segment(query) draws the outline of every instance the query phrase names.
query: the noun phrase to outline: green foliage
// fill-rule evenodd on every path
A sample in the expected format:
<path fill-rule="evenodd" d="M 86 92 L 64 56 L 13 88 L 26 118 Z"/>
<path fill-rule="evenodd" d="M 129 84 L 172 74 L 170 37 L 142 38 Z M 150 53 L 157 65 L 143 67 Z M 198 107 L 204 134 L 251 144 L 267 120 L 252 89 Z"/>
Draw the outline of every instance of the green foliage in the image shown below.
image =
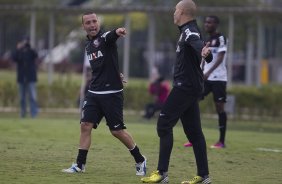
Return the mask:
<path fill-rule="evenodd" d="M 282 85 L 266 85 L 258 88 L 253 86 L 252 87 L 244 86 L 234 86 L 228 90 L 227 94 L 235 96 L 235 112 L 234 117 L 238 118 L 242 118 L 244 116 L 248 116 L 248 120 L 249 119 L 260 117 L 277 117 L 278 119 L 282 117 L 282 110 L 281 112 L 282 101 L 279 94 L 282 94 Z M 201 101 L 200 105 L 202 112 L 207 113 L 215 113 L 215 109 L 212 95 L 208 95 L 203 101 Z"/>
<path fill-rule="evenodd" d="M 38 96 L 38 103 L 41 108 L 64 107 L 76 107 L 76 100 L 78 99 L 79 95 L 81 80 L 81 75 L 61 74 L 60 75 L 56 74 L 53 75 L 53 80 L 54 80 L 52 84 L 48 84 L 48 78 L 47 74 L 43 73 L 39 73 L 38 76 L 37 90 Z M 18 107 L 18 89 L 15 77 L 16 74 L 13 72 L 9 72 L 1 71 L 0 77 L 5 80 L 0 80 L 0 106 L 5 107 Z"/>
<path fill-rule="evenodd" d="M 148 21 L 146 13 L 138 12 L 133 12 L 135 13 L 131 13 L 130 15 L 132 22 L 131 21 L 132 26 L 132 30 L 130 31 L 146 30 L 148 25 L 147 26 L 148 22 Z"/>
<path fill-rule="evenodd" d="M 131 22 L 131 31 L 135 31 L 146 30 L 148 22 L 147 17 L 148 16 L 144 13 L 138 12 L 133 12 L 135 13 L 130 13 L 129 15 Z M 104 28 L 108 29 L 115 28 L 124 26 L 125 18 L 125 16 L 124 15 L 116 14 L 109 14 L 107 15 L 103 15 L 102 17 L 102 21 L 101 25 L 106 27 Z"/>
<path fill-rule="evenodd" d="M 120 27 L 123 25 L 124 25 L 124 17 L 123 15 L 115 14 L 114 15 L 110 14 L 111 15 L 103 15 L 102 18 L 98 17 L 101 19 L 101 26 L 104 27 L 106 28 L 104 29 L 108 29 Z"/>
<path fill-rule="evenodd" d="M 282 93 L 282 86 L 280 85 L 266 85 L 258 88 L 254 87 L 237 86 L 229 90 L 229 93 L 235 95 L 236 99 L 236 108 L 238 112 L 237 113 L 238 115 L 247 111 L 250 115 L 256 115 L 277 116 L 281 116 L 282 114 L 281 113 L 282 101 L 280 97 Z"/>
<path fill-rule="evenodd" d="M 80 86 L 74 83 L 73 83 L 69 80 L 64 81 L 62 80 L 57 80 L 59 81 L 55 81 L 50 85 L 39 84 L 38 88 L 38 92 L 39 106 L 44 108 L 49 107 L 49 108 L 56 107 L 75 107 L 76 103 L 77 98 L 78 100 L 79 94 Z"/>
<path fill-rule="evenodd" d="M 234 95 L 236 100 L 235 103 L 235 112 L 234 116 L 239 118 L 246 115 L 251 118 L 260 117 L 274 117 L 278 119 L 282 117 L 282 100 L 281 96 L 282 92 L 282 85 L 266 85 L 260 87 L 234 86 L 228 90 L 228 95 Z M 77 102 L 81 85 L 81 75 L 67 74 L 54 76 L 54 82 L 50 85 L 48 84 L 46 75 L 41 73 L 40 72 L 38 86 L 38 103 L 41 108 L 72 108 L 77 107 Z M 124 94 L 124 105 L 125 109 L 137 110 L 138 111 L 143 110 L 145 105 L 153 100 L 148 91 L 149 81 L 138 79 L 130 79 L 126 85 L 125 83 Z M 7 73 L 0 76 L 3 80 L 0 81 L 0 106 L 5 107 L 18 107 L 18 89 L 14 77 L 9 77 L 11 73 Z M 213 98 L 211 94 L 200 101 L 201 112 L 205 113 L 215 113 Z"/>
<path fill-rule="evenodd" d="M 196 2 L 198 6 L 244 6 L 250 4 L 245 2 L 247 1 L 245 0 L 239 0 L 235 1 L 225 0 L 219 0 L 215 1 L 205 0 L 196 0 L 198 1 L 194 1 Z"/>
<path fill-rule="evenodd" d="M 207 95 L 209 96 L 204 97 L 204 99 L 201 99 L 200 102 L 200 108 L 202 112 L 207 113 L 215 113 L 215 107 L 213 99 L 213 96 L 211 95 Z"/>
<path fill-rule="evenodd" d="M 1 106 L 7 107 L 11 106 L 15 106 L 18 93 L 17 92 L 17 88 L 16 84 L 8 81 L 0 81 L 0 93 L 1 103 L 0 101 Z"/>
<path fill-rule="evenodd" d="M 31 4 L 32 0 L 24 0 L 26 1 L 20 0 L 0 0 L 0 4 Z"/>
<path fill-rule="evenodd" d="M 139 110 L 143 109 L 146 104 L 153 101 L 152 97 L 149 94 L 147 89 L 148 85 L 146 82 L 140 82 L 134 83 L 130 82 L 131 84 L 126 85 L 124 92 L 124 97 L 125 95 L 124 101 L 125 107 L 128 109 L 135 109 Z"/>

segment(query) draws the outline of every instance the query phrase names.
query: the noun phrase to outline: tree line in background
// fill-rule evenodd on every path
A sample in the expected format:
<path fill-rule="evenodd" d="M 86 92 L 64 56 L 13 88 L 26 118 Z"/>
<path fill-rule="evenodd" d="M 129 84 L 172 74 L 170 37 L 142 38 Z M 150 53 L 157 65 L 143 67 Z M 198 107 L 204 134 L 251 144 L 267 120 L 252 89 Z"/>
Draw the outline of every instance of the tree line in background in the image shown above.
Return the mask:
<path fill-rule="evenodd" d="M 149 5 L 168 6 L 172 6 L 176 5 L 179 0 L 47 0 L 49 1 L 43 0 L 0 0 L 0 4 L 16 4 L 39 5 L 65 5 L 69 6 L 82 5 L 84 4 L 89 5 L 112 6 L 119 5 Z M 282 3 L 280 0 L 239 0 L 235 1 L 225 0 L 216 0 L 212 1 L 208 0 L 198 0 L 194 2 L 196 2 L 198 6 L 274 6 L 281 5 Z"/>
<path fill-rule="evenodd" d="M 263 86 L 258 89 L 254 87 L 239 86 L 228 89 L 228 94 L 234 97 L 234 101 L 230 104 L 228 97 L 227 99 L 228 113 L 230 114 L 229 118 L 260 120 L 268 119 L 281 121 L 282 116 L 282 112 L 281 108 L 282 104 L 282 98 L 280 98 L 282 91 L 282 87 L 277 85 L 269 85 L 267 86 Z M 43 110 L 49 108 L 78 108 L 79 90 L 81 85 L 79 80 L 73 80 L 71 76 L 56 79 L 50 86 L 46 80 L 40 80 L 38 83 L 38 99 L 39 107 Z M 141 81 L 131 80 L 125 87 L 124 91 L 125 99 L 124 103 L 125 109 L 129 109 L 138 112 L 142 111 L 147 103 L 153 100 L 147 91 L 148 81 L 143 80 Z M 17 87 L 14 81 L 8 80 L 0 80 L 0 107 L 5 107 L 14 108 L 18 107 L 17 91 Z M 213 114 L 215 111 L 212 97 L 210 94 L 205 100 L 201 101 L 200 106 L 203 114 Z"/>
<path fill-rule="evenodd" d="M 172 11 L 167 14 L 156 15 L 156 47 L 157 53 L 162 63 L 166 63 L 163 69 L 163 73 L 168 73 L 173 62 L 174 53 L 178 32 L 177 28 L 173 23 L 173 9 L 178 0 L 94 0 L 46 0 L 0 0 L 0 4 L 24 4 L 28 5 L 69 6 L 77 5 L 94 7 L 99 6 L 135 6 L 139 5 L 150 6 L 166 6 L 171 7 Z M 137 77 L 146 77 L 148 73 L 146 63 L 146 56 L 145 56 L 147 44 L 146 42 L 148 33 L 148 17 L 146 13 L 135 12 L 130 14 L 132 31 L 131 36 L 130 76 Z M 10 51 L 14 49 L 18 40 L 29 34 L 30 12 L 23 13 L 19 12 L 0 13 L 0 60 L 4 58 L 8 58 Z M 77 15 L 61 14 L 56 14 L 55 37 L 55 45 L 65 41 L 72 30 L 81 30 L 81 15 Z M 281 1 L 271 0 L 239 0 L 235 1 L 225 0 L 218 0 L 214 1 L 206 0 L 197 0 L 198 6 L 267 6 L 281 5 Z M 49 18 L 46 12 L 37 12 L 36 25 L 36 49 L 42 51 L 43 57 L 48 47 L 48 24 Z M 251 17 L 247 15 L 240 15 L 236 18 L 235 35 L 236 39 L 234 47 L 235 52 L 239 54 L 246 48 L 246 34 L 244 34 L 245 29 L 241 29 L 248 27 L 251 23 L 256 21 L 256 17 Z M 105 30 L 124 25 L 124 15 L 116 14 L 108 14 L 106 15 L 101 15 Z M 83 63 L 83 47 L 85 37 L 79 37 L 79 47 L 72 52 L 67 59 L 71 63 Z M 221 22 L 220 31 L 227 35 L 228 31 L 228 16 L 221 16 Z M 278 24 L 281 20 L 281 18 L 266 20 L 267 24 L 271 25 Z M 204 15 L 198 15 L 198 21 L 199 25 L 202 29 Z M 119 42 L 119 48 L 122 49 L 122 42 Z M 122 59 L 122 54 L 119 58 Z"/>

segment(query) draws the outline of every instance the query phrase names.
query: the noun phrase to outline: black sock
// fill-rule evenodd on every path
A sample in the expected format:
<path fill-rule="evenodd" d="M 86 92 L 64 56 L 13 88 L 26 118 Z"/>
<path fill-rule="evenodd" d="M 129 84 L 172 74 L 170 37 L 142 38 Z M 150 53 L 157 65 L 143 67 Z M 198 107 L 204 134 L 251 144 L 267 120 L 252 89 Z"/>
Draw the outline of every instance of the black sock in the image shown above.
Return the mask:
<path fill-rule="evenodd" d="M 139 163 L 144 161 L 145 159 L 141 154 L 137 145 L 135 145 L 135 147 L 133 149 L 129 150 L 131 154 L 134 158 L 136 163 Z"/>
<path fill-rule="evenodd" d="M 77 158 L 76 162 L 78 167 L 81 169 L 82 169 L 82 165 L 85 165 L 86 163 L 86 161 L 88 150 L 79 149 Z"/>
<path fill-rule="evenodd" d="M 220 136 L 219 141 L 224 144 L 225 140 L 226 129 L 227 121 L 227 116 L 225 112 L 220 112 L 222 113 L 218 113 L 219 121 L 219 126 Z"/>

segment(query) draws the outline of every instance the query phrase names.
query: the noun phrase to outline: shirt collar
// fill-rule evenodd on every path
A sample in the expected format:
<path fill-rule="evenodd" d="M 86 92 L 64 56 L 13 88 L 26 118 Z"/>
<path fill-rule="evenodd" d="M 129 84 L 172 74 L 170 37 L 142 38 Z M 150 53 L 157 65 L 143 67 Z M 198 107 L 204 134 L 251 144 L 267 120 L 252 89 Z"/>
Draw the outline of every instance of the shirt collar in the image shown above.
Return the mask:
<path fill-rule="evenodd" d="M 95 39 L 99 36 L 101 35 L 101 30 L 96 34 L 97 35 L 91 38 L 89 35 L 86 35 L 88 41 L 89 40 L 90 41 Z"/>
<path fill-rule="evenodd" d="M 178 26 L 178 27 L 180 31 L 184 31 L 188 26 L 197 24 L 195 19 L 190 21 L 189 21 L 185 23 L 180 26 Z"/>

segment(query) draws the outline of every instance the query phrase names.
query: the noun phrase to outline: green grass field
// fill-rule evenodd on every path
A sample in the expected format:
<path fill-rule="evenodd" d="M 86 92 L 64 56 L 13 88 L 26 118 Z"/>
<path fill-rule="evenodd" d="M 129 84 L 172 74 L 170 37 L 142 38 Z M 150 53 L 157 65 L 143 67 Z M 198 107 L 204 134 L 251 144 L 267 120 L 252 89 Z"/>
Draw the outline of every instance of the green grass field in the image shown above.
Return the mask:
<path fill-rule="evenodd" d="M 135 171 L 134 162 L 126 148 L 110 135 L 105 123 L 101 124 L 98 129 L 93 131 L 92 146 L 88 155 L 88 159 L 86 173 L 74 175 L 65 174 L 60 172 L 62 168 L 69 167 L 72 162 L 76 159 L 79 130 L 78 115 L 61 116 L 41 115 L 36 119 L 19 119 L 16 114 L 2 114 L 0 118 L 0 154 L 1 158 L 0 177 L 0 183 L 15 184 L 67 184 L 71 183 L 80 184 L 96 183 L 115 184 L 133 184 L 140 183 L 140 177 L 135 176 Z M 219 150 L 208 149 L 208 154 L 210 171 L 210 175 L 214 184 L 277 184 L 281 183 L 282 150 L 282 124 L 269 122 L 250 122 L 230 121 L 227 134 L 227 148 Z M 141 149 L 142 153 L 145 154 L 148 160 L 148 173 L 156 169 L 158 154 L 158 138 L 155 131 L 156 125 L 156 119 L 149 121 L 145 121 L 136 115 L 125 116 L 128 129 Z M 179 122 L 174 129 L 174 146 L 169 170 L 170 184 L 178 184 L 182 181 L 193 176 L 196 172 L 195 167 L 194 156 L 191 148 L 185 148 L 182 146 L 186 139 Z M 207 141 L 208 146 L 213 143 L 218 139 L 217 124 L 215 120 L 203 119 L 203 128 Z"/>

